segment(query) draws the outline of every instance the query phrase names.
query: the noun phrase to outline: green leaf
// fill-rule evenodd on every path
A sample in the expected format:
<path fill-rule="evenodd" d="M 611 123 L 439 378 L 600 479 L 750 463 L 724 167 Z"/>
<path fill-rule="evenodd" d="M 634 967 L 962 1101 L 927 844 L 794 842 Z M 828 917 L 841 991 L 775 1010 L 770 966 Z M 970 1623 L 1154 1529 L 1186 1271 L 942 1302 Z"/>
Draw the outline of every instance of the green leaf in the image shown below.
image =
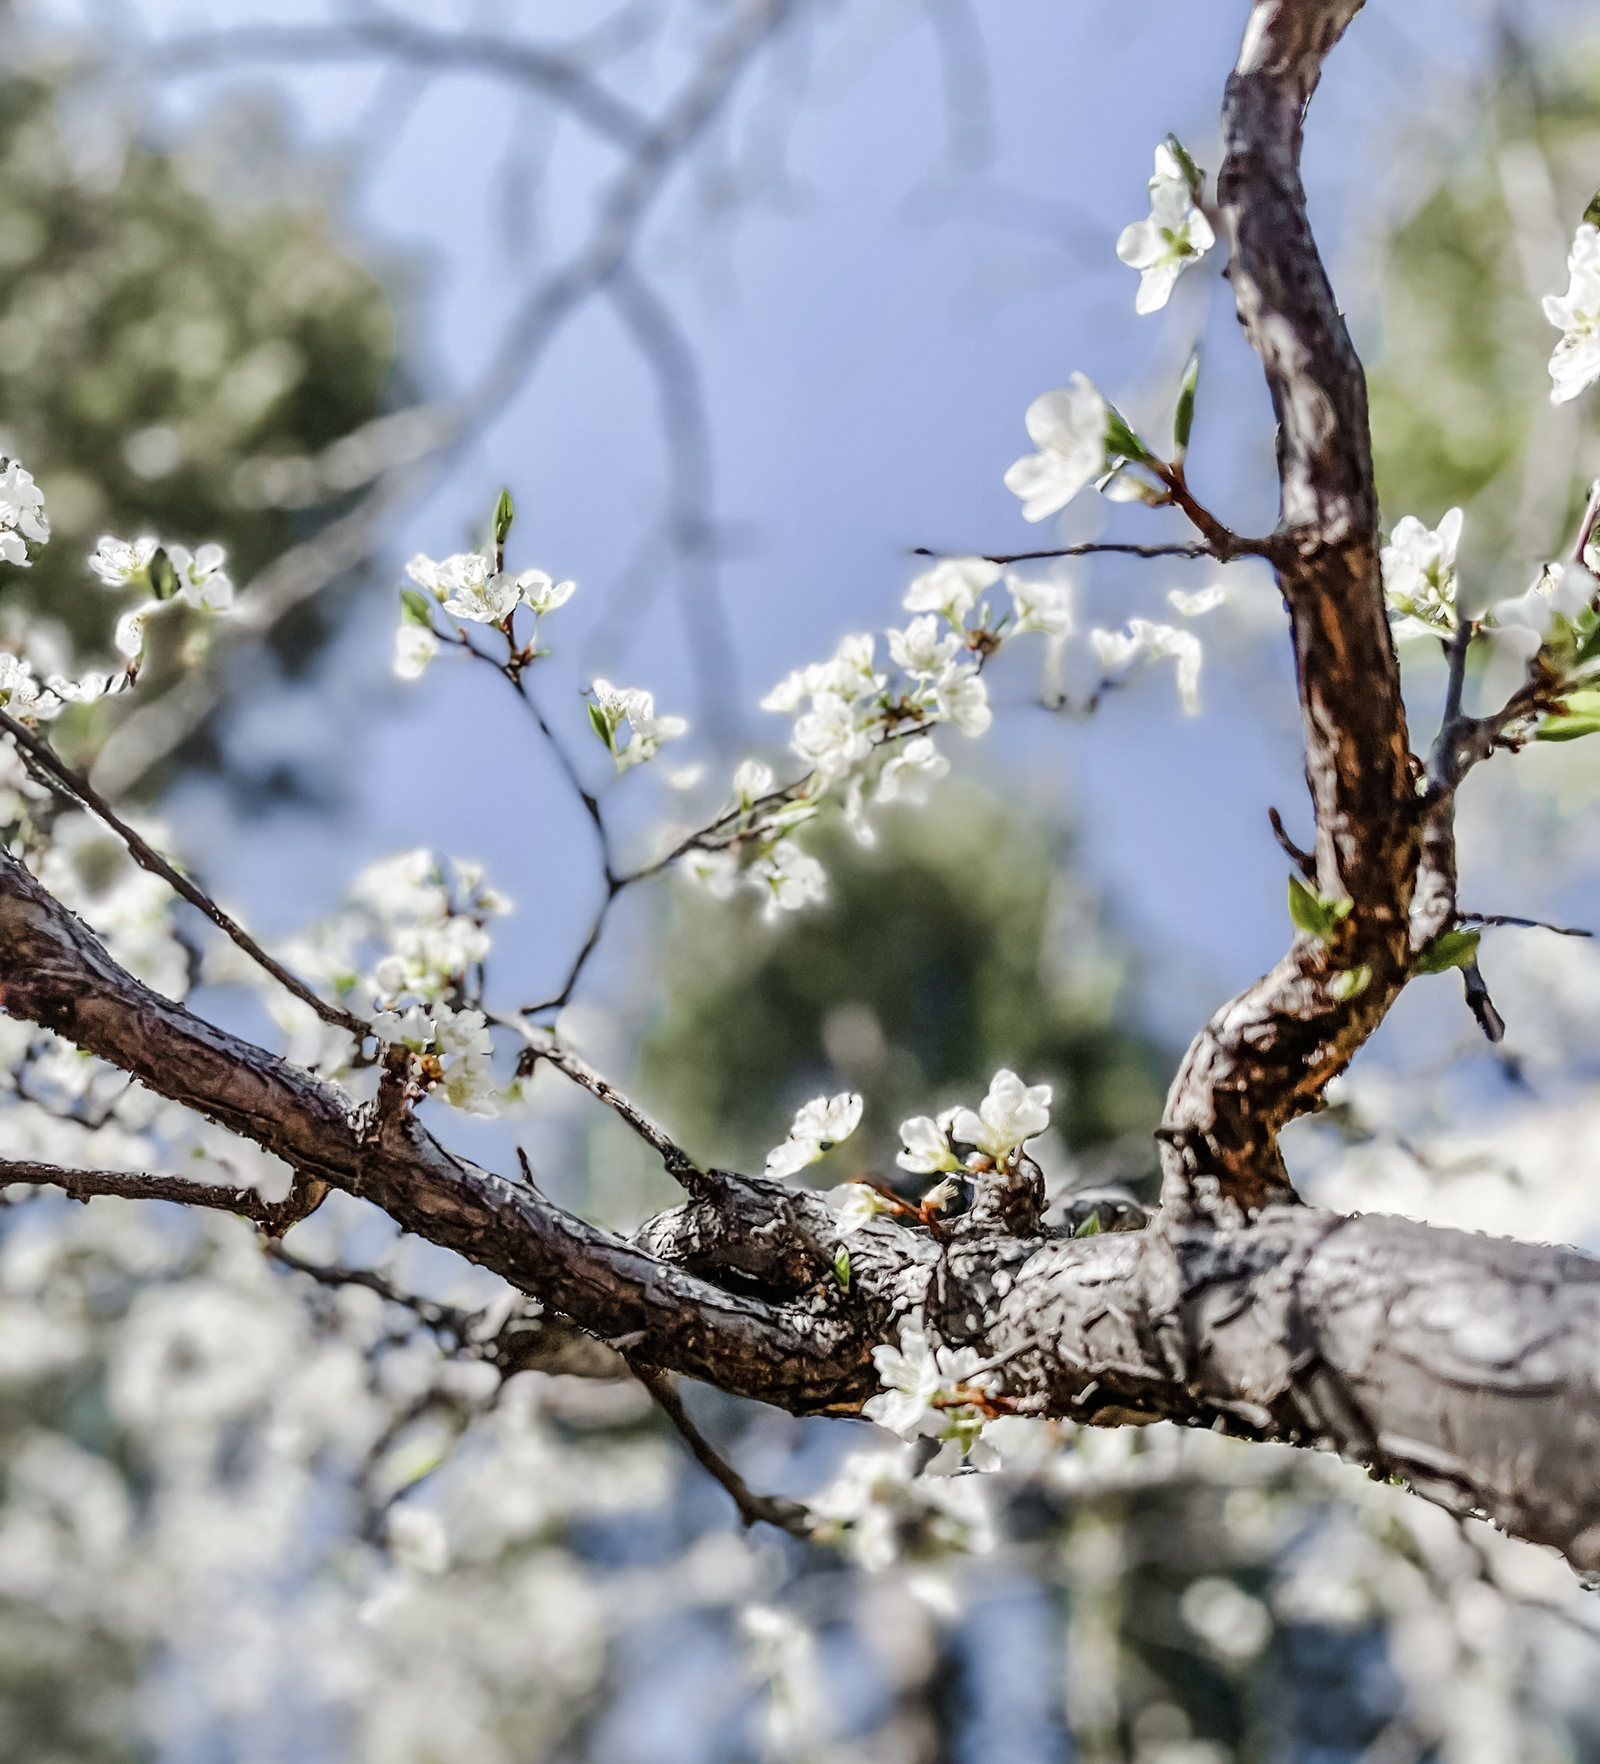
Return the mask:
<path fill-rule="evenodd" d="M 1198 350 L 1191 357 L 1180 385 L 1174 420 L 1174 440 L 1176 457 L 1181 458 L 1187 449 L 1191 432 L 1200 360 Z"/>
<path fill-rule="evenodd" d="M 1586 607 L 1578 614 L 1577 627 L 1581 640 L 1573 664 L 1580 666 L 1600 657 L 1600 616 L 1592 608 Z"/>
<path fill-rule="evenodd" d="M 1190 188 L 1192 199 L 1198 204 L 1202 199 L 1204 180 L 1204 173 L 1174 134 L 1169 131 L 1164 142 L 1175 158 Z"/>
<path fill-rule="evenodd" d="M 494 538 L 497 545 L 503 546 L 511 529 L 514 519 L 514 508 L 509 489 L 502 489 L 494 511 L 493 522 Z"/>
<path fill-rule="evenodd" d="M 158 600 L 167 601 L 177 594 L 180 586 L 177 573 L 165 548 L 158 548 L 153 555 L 147 568 L 152 591 Z"/>
<path fill-rule="evenodd" d="M 833 1261 L 833 1271 L 841 1291 L 848 1294 L 851 1283 L 851 1263 L 848 1249 L 842 1245 L 838 1248 Z"/>
<path fill-rule="evenodd" d="M 1372 978 L 1371 967 L 1363 965 L 1351 970 L 1336 973 L 1330 978 L 1327 990 L 1334 999 L 1343 1002 L 1356 998 L 1366 990 Z"/>
<path fill-rule="evenodd" d="M 402 622 L 431 628 L 431 601 L 417 590 L 407 588 L 400 591 L 402 606 Z"/>
<path fill-rule="evenodd" d="M 1153 458 L 1147 448 L 1116 409 L 1108 404 L 1107 411 L 1106 449 L 1108 463 L 1122 457 L 1134 462 Z"/>
<path fill-rule="evenodd" d="M 1536 732 L 1536 739 L 1550 741 L 1573 740 L 1600 730 L 1600 690 L 1590 688 L 1569 691 L 1560 702 L 1561 710 L 1549 714 Z"/>
<path fill-rule="evenodd" d="M 1086 1219 L 1074 1231 L 1074 1238 L 1083 1238 L 1100 1234 L 1102 1229 L 1099 1212 L 1095 1210 L 1090 1212 Z"/>
<path fill-rule="evenodd" d="M 1354 903 L 1350 897 L 1330 897 L 1314 892 L 1299 875 L 1291 872 L 1288 885 L 1288 903 L 1291 920 L 1297 928 L 1324 941 L 1330 940 L 1337 924 L 1349 915 Z"/>
<path fill-rule="evenodd" d="M 1600 226 L 1600 191 L 1597 191 L 1586 207 L 1581 218 L 1584 223 Z"/>
<path fill-rule="evenodd" d="M 1481 932 L 1452 929 L 1440 933 L 1412 963 L 1413 975 L 1444 973 L 1454 968 L 1464 967 L 1474 960 L 1481 938 Z"/>
<path fill-rule="evenodd" d="M 592 728 L 607 749 L 614 752 L 613 731 L 606 717 L 597 705 L 592 703 L 587 706 Z"/>

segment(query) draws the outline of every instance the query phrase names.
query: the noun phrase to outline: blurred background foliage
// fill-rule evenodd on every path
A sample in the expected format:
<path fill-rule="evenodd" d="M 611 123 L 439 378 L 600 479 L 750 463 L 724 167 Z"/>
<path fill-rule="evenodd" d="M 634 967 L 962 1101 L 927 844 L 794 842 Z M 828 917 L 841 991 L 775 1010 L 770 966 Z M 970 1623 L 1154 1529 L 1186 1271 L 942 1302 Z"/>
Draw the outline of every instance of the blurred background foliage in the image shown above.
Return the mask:
<path fill-rule="evenodd" d="M 1132 1138 L 1141 1167 L 1148 1163 L 1170 1061 L 1128 1025 L 1125 957 L 1087 888 L 1072 874 L 1070 843 L 1060 830 L 971 784 L 951 781 L 940 787 L 936 808 L 882 811 L 876 846 L 865 849 L 840 827 L 809 841 L 829 872 L 829 898 L 816 912 L 768 926 L 758 913 L 677 889 L 655 977 L 660 1007 L 640 1051 L 640 1088 L 701 1154 L 746 1169 L 784 1137 L 795 1106 L 822 1091 L 859 1090 L 867 1104 L 859 1134 L 810 1173 L 826 1187 L 869 1159 L 880 1177 L 893 1180 L 898 1125 L 907 1116 L 981 1098 L 995 1069 L 1006 1066 L 1053 1087 L 1052 1126 L 1065 1153 Z"/>
<path fill-rule="evenodd" d="M 305 510 L 280 506 L 284 464 L 320 452 L 379 414 L 392 390 L 397 344 L 395 313 L 383 283 L 336 240 L 326 201 L 253 198 L 218 187 L 218 153 L 188 160 L 134 145 L 109 161 L 63 131 L 61 108 L 72 69 L 51 76 L 33 72 L 0 78 L 0 448 L 25 460 L 44 490 L 56 542 L 39 550 L 28 574 L 11 573 L 0 606 L 13 618 L 56 620 L 77 652 L 104 655 L 121 601 L 90 576 L 83 561 L 104 531 L 127 539 L 145 531 L 192 547 L 213 538 L 225 546 L 237 585 L 340 510 L 341 498 Z M 292 663 L 305 660 L 338 614 L 337 597 L 309 605 L 274 634 L 279 655 Z M 273 164 L 287 165 L 288 145 L 258 131 L 248 145 L 256 190 L 271 190 Z"/>
<path fill-rule="evenodd" d="M 1536 576 L 1538 562 L 1560 552 L 1600 463 L 1600 420 L 1587 400 L 1554 407 L 1548 399 L 1551 331 L 1539 308 L 1542 295 L 1566 288 L 1565 260 L 1572 233 L 1600 183 L 1600 54 L 1590 45 L 1553 58 L 1504 25 L 1494 75 L 1461 111 L 1475 120 L 1469 134 L 1444 144 L 1434 137 L 1412 141 L 1413 164 L 1427 173 L 1407 212 L 1380 246 L 1381 352 L 1368 364 L 1375 465 L 1386 527 L 1408 512 L 1432 524 L 1452 505 L 1466 508 L 1467 595 L 1483 602 L 1519 592 Z"/>

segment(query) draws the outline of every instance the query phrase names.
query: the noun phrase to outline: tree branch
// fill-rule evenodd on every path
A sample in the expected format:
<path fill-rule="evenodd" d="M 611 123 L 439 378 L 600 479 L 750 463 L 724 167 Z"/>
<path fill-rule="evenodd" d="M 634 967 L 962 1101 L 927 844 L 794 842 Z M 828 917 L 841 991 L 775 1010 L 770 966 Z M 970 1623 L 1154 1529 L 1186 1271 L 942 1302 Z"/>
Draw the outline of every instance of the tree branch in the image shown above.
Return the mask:
<path fill-rule="evenodd" d="M 200 1183 L 182 1177 L 107 1169 L 84 1170 L 70 1169 L 36 1161 L 0 1159 L 0 1187 L 12 1185 L 54 1186 L 81 1203 L 99 1195 L 138 1200 L 153 1199 L 232 1213 L 258 1224 L 276 1238 L 313 1212 L 327 1193 L 327 1184 L 314 1181 L 297 1181 L 284 1202 L 267 1202 L 256 1190 Z"/>

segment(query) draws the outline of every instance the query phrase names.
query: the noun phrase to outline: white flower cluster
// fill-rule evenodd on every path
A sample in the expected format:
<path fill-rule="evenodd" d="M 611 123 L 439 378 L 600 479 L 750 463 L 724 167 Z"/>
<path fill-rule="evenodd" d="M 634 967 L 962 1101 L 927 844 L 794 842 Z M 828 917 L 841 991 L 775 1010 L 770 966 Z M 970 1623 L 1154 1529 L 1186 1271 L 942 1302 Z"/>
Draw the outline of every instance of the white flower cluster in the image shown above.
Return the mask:
<path fill-rule="evenodd" d="M 164 544 L 149 534 L 129 542 L 104 534 L 86 562 L 106 589 L 141 591 L 149 597 L 119 615 L 113 642 L 132 670 L 136 670 L 143 654 L 147 621 L 165 602 L 180 601 L 198 612 L 225 613 L 233 607 L 234 587 L 223 567 L 226 557 L 223 546 L 204 544 L 194 554 L 179 544 Z"/>
<path fill-rule="evenodd" d="M 1430 529 L 1414 516 L 1405 516 L 1396 524 L 1388 544 L 1381 551 L 1383 582 L 1395 638 L 1428 636 L 1448 638 L 1456 628 L 1456 554 L 1463 523 L 1462 509 L 1453 508 L 1441 519 L 1436 529 Z"/>
<path fill-rule="evenodd" d="M 14 459 L 7 463 L 0 477 L 0 558 L 13 565 L 30 567 L 25 540 L 43 544 L 49 542 L 50 530 L 43 497 L 31 474 Z"/>
<path fill-rule="evenodd" d="M 915 1174 L 935 1174 L 1012 1163 L 1026 1141 L 1047 1131 L 1052 1090 L 1049 1085 L 1027 1086 L 1014 1071 L 1002 1069 L 995 1073 L 986 1097 L 976 1112 L 962 1106 L 943 1111 L 937 1118 L 915 1117 L 900 1124 L 902 1147 L 896 1160 L 900 1167 Z M 971 1148 L 964 1165 L 956 1150 L 958 1144 Z"/>
<path fill-rule="evenodd" d="M 1563 333 L 1550 358 L 1549 370 L 1553 383 L 1551 403 L 1567 403 L 1600 378 L 1600 230 L 1586 221 L 1578 227 L 1568 261 L 1569 287 L 1566 296 L 1545 296 L 1542 307 L 1547 320 Z"/>
<path fill-rule="evenodd" d="M 883 1390 L 863 1405 L 864 1415 L 909 1443 L 926 1437 L 943 1442 L 922 1473 L 931 1477 L 951 1476 L 961 1469 L 992 1470 L 1001 1468 L 1007 1432 L 1016 1430 L 1019 1418 L 994 1416 L 987 1392 L 993 1378 L 975 1348 L 932 1347 L 920 1327 L 903 1329 L 898 1347 L 883 1344 L 872 1351 Z M 1031 1432 L 1037 1424 L 1021 1420 L 1022 1429 Z"/>
<path fill-rule="evenodd" d="M 874 843 L 866 806 L 900 799 L 916 802 L 950 769 L 929 731 L 945 722 L 974 738 L 988 730 L 993 718 L 980 667 L 1009 638 L 1030 632 L 1060 638 L 1071 630 L 1071 609 L 1062 583 L 1005 576 L 1012 607 L 996 621 L 992 607 L 978 597 L 1007 573 L 981 557 L 944 559 L 912 581 L 903 605 L 916 616 L 904 628 L 885 633 L 895 676 L 879 668 L 874 633 L 848 634 L 830 660 L 793 671 L 760 701 L 764 709 L 793 717 L 790 749 L 810 768 L 799 784 L 778 790 L 770 767 L 748 759 L 735 771 L 731 799 L 713 829 L 716 842 L 693 846 L 681 861 L 686 872 L 720 900 L 749 885 L 766 896 L 768 918 L 825 897 L 826 873 L 791 837 L 831 797 L 841 801 L 845 816 L 861 843 Z"/>
<path fill-rule="evenodd" d="M 377 1013 L 371 1022 L 375 1036 L 386 1046 L 404 1046 L 413 1057 L 413 1069 L 427 1089 L 436 1090 L 444 1099 L 465 1112 L 491 1117 L 499 1113 L 499 1098 L 489 1066 L 494 1047 L 484 1014 L 474 1009 L 456 1011 L 441 1003 L 433 1005 L 431 1015 L 419 1005 Z"/>
<path fill-rule="evenodd" d="M 853 1134 L 862 1116 L 863 1098 L 857 1093 L 841 1093 L 831 1098 L 820 1096 L 800 1107 L 784 1142 L 767 1154 L 765 1169 L 768 1176 L 778 1178 L 788 1177 L 820 1159 L 830 1150 Z"/>
<path fill-rule="evenodd" d="M 1199 639 L 1190 631 L 1136 617 L 1120 632 L 1098 629 L 1091 631 L 1090 638 L 1106 684 L 1120 685 L 1144 665 L 1168 658 L 1176 662 L 1176 683 L 1183 709 L 1192 716 L 1200 709 L 1198 686 L 1203 654 Z"/>
<path fill-rule="evenodd" d="M 656 757 L 663 742 L 683 736 L 689 726 L 680 716 L 657 716 L 652 693 L 638 688 L 616 688 L 608 681 L 597 678 L 592 684 L 591 724 L 614 758 L 619 773 Z M 625 724 L 630 736 L 622 743 L 618 738 Z"/>
<path fill-rule="evenodd" d="M 916 1474 L 911 1451 L 899 1448 L 851 1453 L 831 1486 L 808 1498 L 807 1506 L 822 1523 L 822 1535 L 843 1544 L 857 1563 L 870 1572 L 880 1572 L 905 1557 L 921 1563 L 953 1555 L 988 1553 L 995 1544 L 995 1529 L 984 1487 L 974 1478 L 926 1480 Z"/>
<path fill-rule="evenodd" d="M 1181 273 L 1215 244 L 1214 231 L 1198 205 L 1200 177 L 1196 168 L 1172 137 L 1155 149 L 1154 174 L 1149 181 L 1151 212 L 1147 219 L 1129 224 L 1119 237 L 1115 251 L 1122 262 L 1142 272 L 1135 311 L 1142 315 L 1164 308 Z"/>
<path fill-rule="evenodd" d="M 484 885 L 481 866 L 451 859 L 449 873 L 429 849 L 419 848 L 371 866 L 360 874 L 352 890 L 352 900 L 369 915 L 370 928 L 390 947 L 372 968 L 376 994 L 389 1000 L 408 993 L 430 1005 L 463 985 L 469 969 L 482 963 L 491 945 L 486 921 L 509 912 L 511 903 Z"/>
<path fill-rule="evenodd" d="M 402 596 L 402 618 L 396 634 L 394 671 L 403 680 L 416 680 L 439 652 L 439 639 L 432 625 L 435 605 L 453 619 L 499 628 L 510 638 L 515 610 L 524 606 L 537 618 L 566 604 L 576 589 L 573 580 L 556 581 L 543 570 L 530 569 L 515 573 L 496 569 L 493 558 L 476 550 L 437 561 L 422 553 L 415 554 L 405 571 L 420 593 L 406 591 Z"/>

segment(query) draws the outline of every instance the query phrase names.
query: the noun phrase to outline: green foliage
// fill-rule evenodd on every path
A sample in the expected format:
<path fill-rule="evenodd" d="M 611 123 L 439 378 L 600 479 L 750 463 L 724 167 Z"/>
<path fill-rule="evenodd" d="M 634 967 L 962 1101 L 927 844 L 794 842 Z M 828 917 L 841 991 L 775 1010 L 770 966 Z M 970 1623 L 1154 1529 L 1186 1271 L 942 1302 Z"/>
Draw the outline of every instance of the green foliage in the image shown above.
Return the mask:
<path fill-rule="evenodd" d="M 1174 418 L 1174 443 L 1175 457 L 1181 459 L 1186 452 L 1191 434 L 1200 361 L 1199 353 L 1195 352 L 1191 357 L 1181 382 Z"/>
<path fill-rule="evenodd" d="M 495 543 L 500 547 L 505 544 L 514 521 L 514 505 L 509 489 L 503 488 L 499 496 L 493 516 L 493 531 Z"/>
<path fill-rule="evenodd" d="M 1331 940 L 1339 923 L 1348 916 L 1355 902 L 1349 897 L 1333 897 L 1314 892 L 1298 874 L 1291 873 L 1288 882 L 1288 909 L 1292 921 L 1298 929 L 1326 942 Z"/>
<path fill-rule="evenodd" d="M 1114 460 L 1120 457 L 1135 462 L 1151 458 L 1150 451 L 1129 425 L 1124 417 L 1114 407 L 1107 405 L 1106 447 L 1108 460 Z"/>
<path fill-rule="evenodd" d="M 851 1263 L 848 1249 L 841 1244 L 836 1253 L 832 1265 L 835 1278 L 842 1292 L 849 1294 L 851 1283 Z"/>
<path fill-rule="evenodd" d="M 1446 972 L 1454 968 L 1464 968 L 1475 959 L 1481 936 L 1480 932 L 1452 929 L 1441 933 L 1412 963 L 1412 975 L 1436 974 Z"/>
<path fill-rule="evenodd" d="M 1335 973 L 1329 981 L 1327 990 L 1332 997 L 1341 1002 L 1347 1002 L 1362 995 L 1370 984 L 1372 976 L 1371 968 L 1365 964 L 1355 968 Z"/>
<path fill-rule="evenodd" d="M 389 302 L 375 277 L 337 246 L 316 207 L 282 204 L 220 209 L 185 181 L 173 159 L 135 149 L 109 189 L 78 180 L 58 128 L 55 84 L 30 75 L 0 81 L 0 442 L 33 471 L 45 493 L 54 536 L 28 572 L 8 572 L 1 607 L 42 611 L 62 620 L 82 648 L 104 648 L 121 601 L 95 584 L 82 561 L 102 531 L 130 537 L 144 530 L 191 546 L 214 539 L 228 547 L 230 574 L 241 583 L 306 529 L 307 516 L 283 506 L 277 476 L 376 415 L 395 357 L 395 326 Z"/>
<path fill-rule="evenodd" d="M 1497 594 L 1516 592 L 1537 560 L 1563 551 L 1582 502 L 1597 437 L 1597 404 L 1580 399 L 1558 417 L 1550 410 L 1547 363 L 1557 335 L 1542 316 L 1540 296 L 1566 291 L 1561 261 L 1593 189 L 1593 142 L 1600 125 L 1600 67 L 1593 53 L 1570 53 L 1548 64 L 1531 64 L 1511 44 L 1482 107 L 1483 125 L 1440 160 L 1438 182 L 1387 241 L 1382 349 L 1367 369 L 1378 487 L 1388 523 L 1409 512 L 1431 521 L 1453 504 L 1468 506 L 1469 573 Z M 1552 236 L 1540 202 L 1507 199 L 1518 190 L 1518 167 L 1553 187 L 1561 238 Z M 1530 287 L 1523 266 L 1537 260 L 1548 264 L 1548 286 Z M 1528 443 L 1537 428 L 1539 472 L 1528 477 Z M 1497 582 L 1492 573 L 1503 558 L 1512 568 Z"/>
<path fill-rule="evenodd" d="M 1600 689 L 1569 691 L 1562 701 L 1563 708 L 1559 713 L 1553 712 L 1544 719 L 1536 731 L 1536 739 L 1544 741 L 1565 741 L 1575 739 L 1600 731 Z"/>
<path fill-rule="evenodd" d="M 794 1107 L 809 1096 L 850 1087 L 866 1099 L 862 1129 L 817 1172 L 836 1181 L 868 1159 L 889 1172 L 901 1119 L 959 1101 L 975 1106 L 1000 1065 L 1057 1088 L 1051 1120 L 1073 1147 L 1155 1127 L 1164 1090 L 1165 1060 L 1120 1025 L 1117 1006 L 1125 964 L 1100 926 L 1094 906 L 1061 868 L 1064 851 L 1035 821 L 973 789 L 948 785 L 932 808 L 882 813 L 879 847 L 865 852 L 846 836 L 809 840 L 829 872 L 828 902 L 773 927 L 735 902 L 714 903 L 685 886 L 678 894 L 659 981 L 662 1009 L 642 1045 L 640 1087 L 698 1153 L 748 1168 L 782 1138 Z"/>

